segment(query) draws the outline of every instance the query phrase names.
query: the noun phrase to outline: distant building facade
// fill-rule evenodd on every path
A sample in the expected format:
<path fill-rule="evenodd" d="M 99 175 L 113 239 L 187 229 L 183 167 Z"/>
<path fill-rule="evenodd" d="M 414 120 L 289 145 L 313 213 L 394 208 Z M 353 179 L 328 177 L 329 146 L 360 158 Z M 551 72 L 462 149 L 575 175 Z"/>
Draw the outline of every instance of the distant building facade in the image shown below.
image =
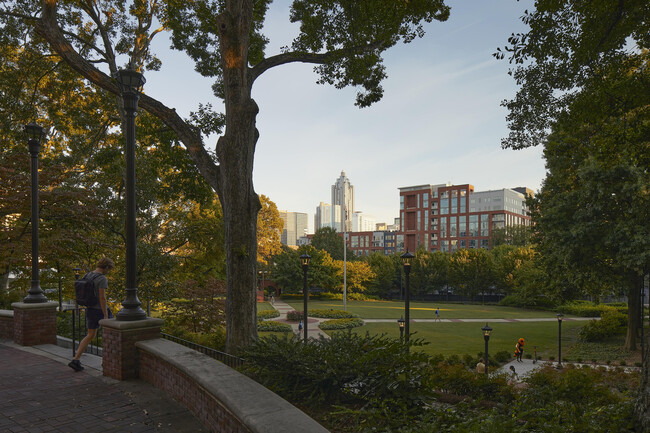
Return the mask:
<path fill-rule="evenodd" d="M 374 216 L 368 215 L 360 211 L 355 211 L 352 216 L 351 227 L 351 231 L 356 232 L 372 231 L 376 229 L 376 220 Z"/>
<path fill-rule="evenodd" d="M 523 225 L 530 225 L 530 218 L 526 204 L 526 194 L 532 194 L 532 190 L 525 188 L 496 190 L 475 192 L 474 186 L 469 184 L 457 185 L 441 184 L 437 185 L 420 185 L 400 188 L 400 227 L 397 242 L 397 252 L 408 250 L 414 252 L 420 246 L 424 246 L 429 251 L 453 252 L 460 248 L 491 248 L 490 241 L 493 229 Z M 399 249 L 402 242 L 403 248 Z"/>
<path fill-rule="evenodd" d="M 308 217 L 307 213 L 290 212 L 282 210 L 279 210 L 280 217 L 283 221 L 284 225 L 283 231 L 281 237 L 281 243 L 288 246 L 297 246 L 297 239 L 306 235 L 308 228 Z"/>
<path fill-rule="evenodd" d="M 340 221 L 345 225 L 340 231 L 350 231 L 352 219 L 352 215 L 354 214 L 354 188 L 351 184 L 349 179 L 346 176 L 344 171 L 342 171 L 341 175 L 331 187 L 331 201 L 332 205 L 339 206 L 341 215 Z"/>
<path fill-rule="evenodd" d="M 332 205 L 321 201 L 316 210 L 314 217 L 314 231 L 317 231 L 322 228 L 326 227 L 330 227 L 334 229 L 338 232 L 342 232 L 342 217 L 340 205 Z"/>
<path fill-rule="evenodd" d="M 346 245 L 352 250 L 356 256 L 367 256 L 373 253 L 379 253 L 385 255 L 390 255 L 396 253 L 398 232 L 390 231 L 371 231 L 353 232 L 355 231 L 346 233 Z"/>

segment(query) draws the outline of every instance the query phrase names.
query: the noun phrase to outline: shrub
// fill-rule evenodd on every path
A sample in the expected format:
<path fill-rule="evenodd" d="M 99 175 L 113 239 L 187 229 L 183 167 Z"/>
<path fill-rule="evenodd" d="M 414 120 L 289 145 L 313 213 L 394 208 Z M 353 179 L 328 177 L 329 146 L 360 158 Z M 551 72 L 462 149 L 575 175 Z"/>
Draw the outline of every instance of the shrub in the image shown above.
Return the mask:
<path fill-rule="evenodd" d="M 325 330 L 350 329 L 356 327 L 363 326 L 364 323 L 362 319 L 356 318 L 344 318 L 342 319 L 337 319 L 329 320 L 324 322 L 319 325 L 320 329 Z"/>
<path fill-rule="evenodd" d="M 185 327 L 171 324 L 165 322 L 163 326 L 162 332 L 166 333 L 185 340 L 204 346 L 218 350 L 224 350 L 225 346 L 225 329 L 222 327 L 215 328 L 214 332 L 202 333 L 198 333 L 187 330 Z"/>
<path fill-rule="evenodd" d="M 323 318 L 336 319 L 351 318 L 355 318 L 359 317 L 358 315 L 342 310 L 312 309 L 314 310 L 308 310 L 308 316 L 312 317 Z"/>
<path fill-rule="evenodd" d="M 511 353 L 507 351 L 499 351 L 493 356 L 494 360 L 502 364 L 503 363 L 509 362 L 512 357 Z"/>
<path fill-rule="evenodd" d="M 292 321 L 299 321 L 303 319 L 305 314 L 301 311 L 292 310 L 287 312 L 287 320 Z"/>
<path fill-rule="evenodd" d="M 362 301 L 369 300 L 379 300 L 379 297 L 370 295 L 366 295 L 361 293 L 352 293 L 348 292 L 346 295 L 346 300 L 358 300 Z M 343 300 L 343 293 L 339 293 L 325 292 L 321 294 L 321 299 L 336 300 Z"/>
<path fill-rule="evenodd" d="M 582 317 L 597 317 L 601 316 L 606 312 L 610 312 L 615 311 L 621 314 L 627 314 L 627 305 L 622 306 L 618 304 L 595 304 L 585 301 L 573 301 L 557 308 L 557 311 L 564 314 L 570 314 Z"/>
<path fill-rule="evenodd" d="M 292 327 L 288 324 L 276 321 L 262 321 L 258 322 L 257 331 L 270 332 L 292 332 Z"/>
<path fill-rule="evenodd" d="M 627 316 L 614 310 L 603 311 L 602 319 L 598 320 L 592 320 L 582 327 L 579 333 L 579 338 L 583 341 L 594 342 L 601 341 L 611 336 L 625 334 L 627 327 Z"/>
<path fill-rule="evenodd" d="M 279 317 L 280 313 L 276 310 L 266 310 L 262 311 L 258 311 L 257 315 L 258 321 L 272 318 Z"/>

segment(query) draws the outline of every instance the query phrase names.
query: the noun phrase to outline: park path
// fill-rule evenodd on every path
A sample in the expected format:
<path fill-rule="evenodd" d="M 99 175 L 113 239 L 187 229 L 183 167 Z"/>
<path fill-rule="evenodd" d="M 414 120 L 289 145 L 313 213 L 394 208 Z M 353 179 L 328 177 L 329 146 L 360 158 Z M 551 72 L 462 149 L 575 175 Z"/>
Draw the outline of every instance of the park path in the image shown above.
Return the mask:
<path fill-rule="evenodd" d="M 297 322 L 287 320 L 287 313 L 295 309 L 281 300 L 274 300 L 271 305 L 281 314 L 278 318 L 270 319 L 291 325 L 294 334 L 303 336 L 304 331 L 299 331 Z M 329 335 L 324 332 L 319 328 L 319 324 L 323 321 L 328 319 L 323 319 L 308 317 L 308 322 L 307 333 L 309 338 L 319 339 L 321 336 L 325 338 L 329 339 Z"/>

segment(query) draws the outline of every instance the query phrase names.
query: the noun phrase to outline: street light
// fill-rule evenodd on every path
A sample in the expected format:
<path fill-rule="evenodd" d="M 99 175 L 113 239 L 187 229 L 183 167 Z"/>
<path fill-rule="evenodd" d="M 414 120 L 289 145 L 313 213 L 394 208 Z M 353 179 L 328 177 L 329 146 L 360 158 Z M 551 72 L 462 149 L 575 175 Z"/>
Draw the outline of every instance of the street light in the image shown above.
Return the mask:
<path fill-rule="evenodd" d="M 563 314 L 558 312 L 557 316 L 558 324 L 558 342 L 559 348 L 558 359 L 558 363 L 557 368 L 562 368 L 562 361 L 561 340 L 561 326 L 563 318 Z"/>
<path fill-rule="evenodd" d="M 488 376 L 489 363 L 488 350 L 488 344 L 490 336 L 492 329 L 488 324 L 486 321 L 486 324 L 482 329 L 484 335 L 485 347 L 485 372 L 487 378 Z"/>
<path fill-rule="evenodd" d="M 397 320 L 400 332 L 400 342 L 403 338 L 403 335 L 404 331 L 405 321 L 403 317 L 401 317 L 401 318 Z"/>
<path fill-rule="evenodd" d="M 410 278 L 409 278 L 411 267 L 411 263 L 414 255 L 407 251 L 401 255 L 401 258 L 404 270 L 406 283 L 405 296 L 405 343 L 409 343 L 409 336 L 410 310 L 409 306 L 410 298 Z"/>
<path fill-rule="evenodd" d="M 39 247 L 38 230 L 39 222 L 38 159 L 41 141 L 45 134 L 43 128 L 35 123 L 29 123 L 23 127 L 28 139 L 28 146 L 31 159 L 31 214 L 32 236 L 32 277 L 31 286 L 28 291 L 28 295 L 22 300 L 26 303 L 43 303 L 48 301 L 43 291 L 40 286 L 39 275 Z"/>
<path fill-rule="evenodd" d="M 308 269 L 310 262 L 311 257 L 307 253 L 300 256 L 303 272 L 303 299 L 304 305 L 303 318 L 304 340 L 305 344 L 308 340 L 308 325 L 307 321 L 308 317 L 308 298 L 307 275 Z"/>
<path fill-rule="evenodd" d="M 126 125 L 125 131 L 126 188 L 126 297 L 122 304 L 123 308 L 116 314 L 116 320 L 131 321 L 144 319 L 148 316 L 141 308 L 141 303 L 137 296 L 136 271 L 136 213 L 135 190 L 135 120 L 138 105 L 139 95 L 146 80 L 139 72 L 129 69 L 118 71 L 114 76 L 119 86 L 123 101 Z"/>

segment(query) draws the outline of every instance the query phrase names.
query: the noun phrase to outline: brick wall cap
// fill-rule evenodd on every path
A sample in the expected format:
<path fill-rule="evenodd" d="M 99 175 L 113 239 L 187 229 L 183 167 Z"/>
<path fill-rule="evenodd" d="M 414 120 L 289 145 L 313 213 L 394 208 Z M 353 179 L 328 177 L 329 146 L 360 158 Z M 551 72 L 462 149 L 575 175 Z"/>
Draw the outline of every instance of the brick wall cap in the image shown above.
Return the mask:
<path fill-rule="evenodd" d="M 13 302 L 11 305 L 14 310 L 18 309 L 27 310 L 35 310 L 56 309 L 58 306 L 58 302 L 54 301 L 46 301 L 48 302 L 36 303 Z"/>
<path fill-rule="evenodd" d="M 116 329 L 120 331 L 131 330 L 138 330 L 152 328 L 160 328 L 164 322 L 164 319 L 154 318 L 148 318 L 140 320 L 132 321 L 119 321 L 114 318 L 110 319 L 103 319 L 98 322 L 102 327 L 107 328 Z"/>
<path fill-rule="evenodd" d="M 0 317 L 13 317 L 14 315 L 14 314 L 13 310 L 0 310 Z"/>
<path fill-rule="evenodd" d="M 136 347 L 170 364 L 193 380 L 208 393 L 213 396 L 253 433 L 267 433 L 269 426 L 274 426 L 275 431 L 286 433 L 327 433 L 327 430 L 303 412 L 276 394 L 246 376 L 203 354 L 163 338 L 136 342 Z"/>

